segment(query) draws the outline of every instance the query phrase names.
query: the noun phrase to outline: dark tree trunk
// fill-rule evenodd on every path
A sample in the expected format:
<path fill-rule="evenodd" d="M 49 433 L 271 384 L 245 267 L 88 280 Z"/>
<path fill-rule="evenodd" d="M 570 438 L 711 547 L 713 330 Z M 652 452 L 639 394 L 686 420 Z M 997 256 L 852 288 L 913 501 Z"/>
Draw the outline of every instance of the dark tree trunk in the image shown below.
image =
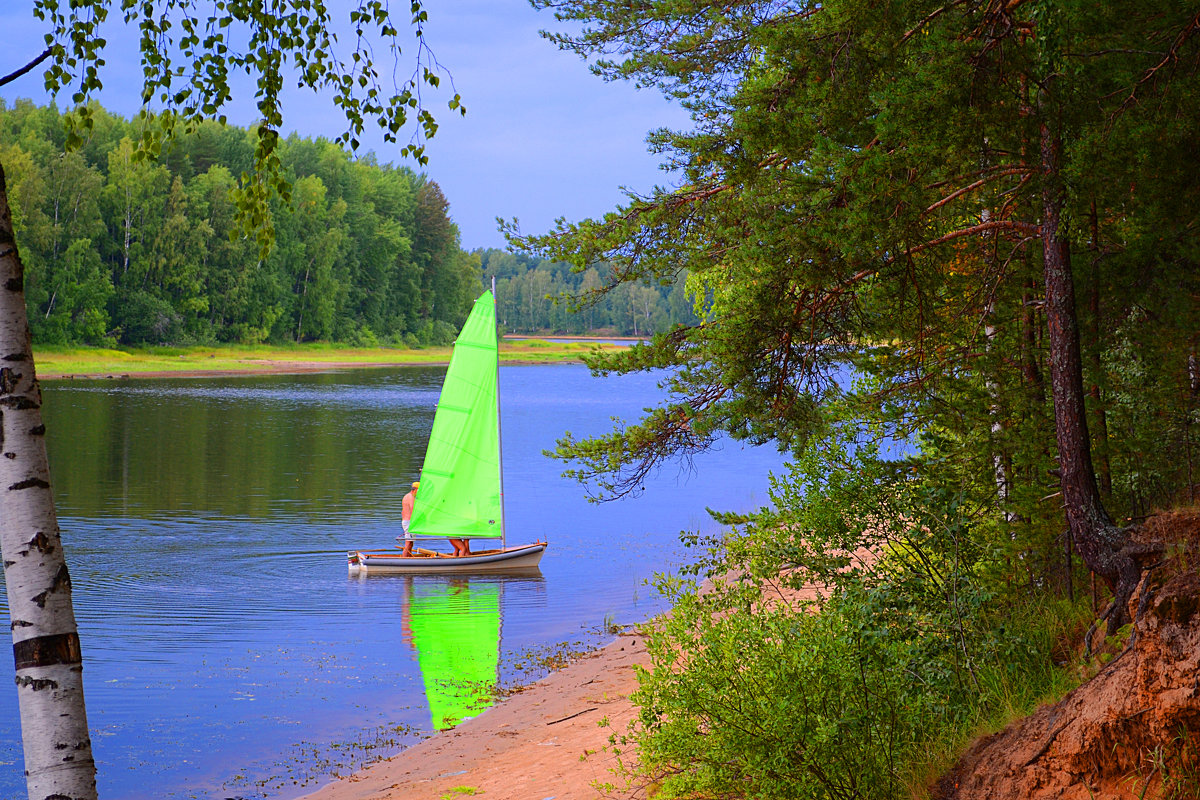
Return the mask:
<path fill-rule="evenodd" d="M 1125 533 L 1116 527 L 1102 504 L 1091 457 L 1084 392 L 1081 353 L 1069 243 L 1062 218 L 1066 195 L 1061 176 L 1061 140 L 1044 121 L 1041 130 L 1041 157 L 1044 181 L 1042 231 L 1050 369 L 1061 484 L 1067 521 L 1076 549 L 1088 567 L 1105 581 L 1114 594 L 1114 607 L 1108 619 L 1111 632 L 1127 621 L 1127 603 L 1141 576 L 1139 565 L 1125 549 L 1129 541 Z"/>

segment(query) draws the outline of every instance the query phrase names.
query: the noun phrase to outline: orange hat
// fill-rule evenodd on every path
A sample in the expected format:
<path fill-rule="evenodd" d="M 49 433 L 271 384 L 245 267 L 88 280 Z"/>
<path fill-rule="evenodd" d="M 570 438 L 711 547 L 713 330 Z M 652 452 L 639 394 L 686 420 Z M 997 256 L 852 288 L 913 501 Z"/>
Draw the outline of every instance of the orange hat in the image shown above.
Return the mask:
<path fill-rule="evenodd" d="M 412 484 L 412 488 L 414 488 L 414 489 L 419 487 L 419 481 L 417 482 L 413 482 Z"/>

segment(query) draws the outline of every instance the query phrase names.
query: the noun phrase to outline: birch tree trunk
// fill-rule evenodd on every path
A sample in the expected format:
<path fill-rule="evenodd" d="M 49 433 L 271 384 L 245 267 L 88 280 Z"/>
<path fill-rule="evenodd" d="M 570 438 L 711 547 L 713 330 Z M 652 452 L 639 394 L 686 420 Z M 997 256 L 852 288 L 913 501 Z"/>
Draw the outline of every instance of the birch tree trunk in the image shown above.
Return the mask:
<path fill-rule="evenodd" d="M 0 453 L 0 540 L 9 605 L 28 795 L 31 800 L 96 800 L 95 769 L 84 704 L 81 651 L 72 604 L 71 584 L 63 553 L 51 489 L 41 413 L 41 392 L 35 373 L 23 288 L 23 269 L 16 246 L 3 168 L 0 164 Z"/>

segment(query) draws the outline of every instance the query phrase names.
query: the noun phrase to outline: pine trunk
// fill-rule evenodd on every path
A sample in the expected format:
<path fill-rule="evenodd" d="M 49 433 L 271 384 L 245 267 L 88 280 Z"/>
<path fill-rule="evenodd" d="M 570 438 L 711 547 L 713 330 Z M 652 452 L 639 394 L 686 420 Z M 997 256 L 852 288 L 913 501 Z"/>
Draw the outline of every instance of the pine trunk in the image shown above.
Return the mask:
<path fill-rule="evenodd" d="M 1077 550 L 1088 567 L 1106 582 L 1114 594 L 1114 611 L 1109 617 L 1109 630 L 1119 627 L 1128 619 L 1126 605 L 1140 578 L 1140 567 L 1124 550 L 1128 537 L 1114 525 L 1102 503 L 1091 458 L 1084 390 L 1080 341 L 1069 245 L 1062 218 L 1066 197 L 1061 175 L 1061 141 L 1045 122 L 1041 130 L 1041 156 L 1044 181 L 1042 231 L 1050 372 L 1062 493 L 1068 525 Z"/>
<path fill-rule="evenodd" d="M 36 378 L 23 290 L 23 269 L 16 246 L 3 169 L 0 164 L 0 332 L 0 480 L 1 497 L 0 540 L 10 613 L 28 796 L 32 800 L 94 800 L 97 796 L 94 764 L 84 705 L 81 650 L 74 616 L 70 581 L 61 544 L 51 489 L 41 413 L 41 392 Z"/>

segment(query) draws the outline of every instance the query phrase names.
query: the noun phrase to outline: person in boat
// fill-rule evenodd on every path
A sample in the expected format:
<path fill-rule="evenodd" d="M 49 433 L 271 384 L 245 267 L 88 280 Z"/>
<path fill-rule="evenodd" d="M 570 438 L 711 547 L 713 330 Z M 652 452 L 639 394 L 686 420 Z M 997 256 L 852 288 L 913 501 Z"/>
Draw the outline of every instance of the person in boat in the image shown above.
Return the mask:
<path fill-rule="evenodd" d="M 407 557 L 412 556 L 413 540 L 410 530 L 411 520 L 416 497 L 419 485 L 419 482 L 413 482 L 409 493 L 404 496 L 402 500 L 402 511 L 403 545 L 402 556 Z"/>
<path fill-rule="evenodd" d="M 469 540 L 465 538 L 452 538 L 448 540 L 454 549 L 454 556 L 457 557 L 468 556 L 472 555 L 470 551 Z"/>

